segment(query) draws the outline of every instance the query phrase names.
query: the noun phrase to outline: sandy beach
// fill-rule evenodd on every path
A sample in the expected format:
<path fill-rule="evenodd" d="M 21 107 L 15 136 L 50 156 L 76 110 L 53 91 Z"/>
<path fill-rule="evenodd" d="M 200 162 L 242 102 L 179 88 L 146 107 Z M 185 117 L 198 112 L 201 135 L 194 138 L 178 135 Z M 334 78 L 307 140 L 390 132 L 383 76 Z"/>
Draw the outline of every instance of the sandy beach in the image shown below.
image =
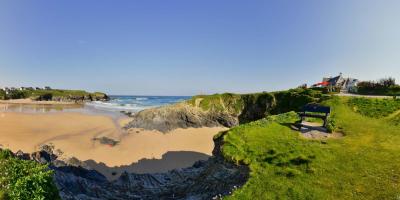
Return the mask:
<path fill-rule="evenodd" d="M 2 148 L 8 148 L 14 151 L 21 150 L 25 152 L 32 152 L 38 149 L 39 146 L 45 144 L 53 144 L 58 149 L 64 152 L 63 157 L 65 158 L 73 156 L 81 160 L 93 160 L 97 162 L 102 162 L 109 166 L 113 166 L 128 165 L 139 160 L 144 158 L 151 159 L 151 158 L 160 159 L 162 155 L 170 151 L 192 151 L 211 155 L 214 144 L 212 139 L 214 135 L 225 128 L 199 128 L 177 129 L 166 134 L 156 131 L 150 131 L 138 129 L 134 129 L 124 132 L 120 127 L 120 123 L 127 123 L 126 119 L 122 121 L 118 122 L 113 121 L 110 117 L 98 115 L 89 115 L 78 113 L 54 113 L 40 114 L 12 113 L 0 112 L 0 143 Z M 108 146 L 92 139 L 102 137 L 107 137 L 121 142 L 115 146 Z"/>

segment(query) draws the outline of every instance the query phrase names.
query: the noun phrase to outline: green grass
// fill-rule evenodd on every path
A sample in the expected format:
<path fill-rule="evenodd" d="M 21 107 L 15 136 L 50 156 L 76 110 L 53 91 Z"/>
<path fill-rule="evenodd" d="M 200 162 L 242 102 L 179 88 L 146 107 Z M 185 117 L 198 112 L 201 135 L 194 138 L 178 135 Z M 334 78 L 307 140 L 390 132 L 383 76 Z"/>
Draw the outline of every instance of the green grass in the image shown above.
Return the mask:
<path fill-rule="evenodd" d="M 6 94 L 4 90 L 0 89 L 0 100 L 2 100 L 6 99 Z"/>
<path fill-rule="evenodd" d="M 390 121 L 388 122 L 396 126 L 400 126 L 400 112 L 397 112 L 394 116 L 390 117 L 388 121 Z"/>
<path fill-rule="evenodd" d="M 11 94 L 6 95 L 4 91 L 0 89 L 0 99 L 16 99 L 29 98 L 36 99 L 44 96 L 48 96 L 52 98 L 63 97 L 87 97 L 87 98 L 91 96 L 94 97 L 99 97 L 101 98 L 105 96 L 105 94 L 100 92 L 91 93 L 81 90 L 66 90 L 56 89 L 53 89 L 49 90 L 16 90 L 9 93 Z"/>
<path fill-rule="evenodd" d="M 23 160 L 13 157 L 10 151 L 4 150 L 0 150 L 0 200 L 43 200 L 48 199 L 55 200 L 59 199 L 58 191 L 56 187 L 53 182 L 52 175 L 53 177 L 53 172 L 47 169 L 47 166 L 39 164 L 33 161 L 29 161 Z"/>
<path fill-rule="evenodd" d="M 299 88 L 297 89 L 293 89 L 286 91 L 273 92 L 269 93 L 268 92 L 245 94 L 234 94 L 230 93 L 207 95 L 200 95 L 192 97 L 187 103 L 193 106 L 197 106 L 205 111 L 214 112 L 226 112 L 235 116 L 244 115 L 243 122 L 247 122 L 264 117 L 270 114 L 287 112 L 293 110 L 298 110 L 305 104 L 318 101 L 324 97 L 321 91 L 309 89 L 303 89 Z"/>
<path fill-rule="evenodd" d="M 399 127 L 388 123 L 386 119 L 377 119 L 365 116 L 353 111 L 346 99 L 338 97 L 325 102 L 332 107 L 336 124 L 346 136 L 338 139 L 328 139 L 324 141 L 305 139 L 296 132 L 289 128 L 289 124 L 297 120 L 297 115 L 293 112 L 271 117 L 235 127 L 228 131 L 224 136 L 223 155 L 229 160 L 242 164 L 247 164 L 251 171 L 249 180 L 243 187 L 235 191 L 232 196 L 225 197 L 228 199 L 339 199 L 400 199 L 400 136 Z"/>
<path fill-rule="evenodd" d="M 387 99 L 367 98 L 351 98 L 348 102 L 352 109 L 357 112 L 361 114 L 369 117 L 380 118 L 388 116 L 396 111 L 400 109 L 400 99 Z"/>
<path fill-rule="evenodd" d="M 226 93 L 222 93 L 224 94 L 203 95 L 199 95 L 195 96 L 189 100 L 188 99 L 188 103 L 194 106 L 196 105 L 196 99 L 199 99 L 199 107 L 204 110 L 207 111 L 221 112 L 226 110 L 227 111 L 233 113 L 238 113 L 242 110 L 244 105 L 243 104 L 242 96 L 238 94 Z"/>

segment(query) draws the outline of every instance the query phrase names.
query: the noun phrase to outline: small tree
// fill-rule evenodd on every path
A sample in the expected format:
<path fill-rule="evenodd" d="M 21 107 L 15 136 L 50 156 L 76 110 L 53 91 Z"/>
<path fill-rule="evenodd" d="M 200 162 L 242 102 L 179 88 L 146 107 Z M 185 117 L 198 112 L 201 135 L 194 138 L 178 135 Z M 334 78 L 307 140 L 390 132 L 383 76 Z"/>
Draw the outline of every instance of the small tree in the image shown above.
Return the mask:
<path fill-rule="evenodd" d="M 385 78 L 380 80 L 379 83 L 381 86 L 387 88 L 387 87 L 391 87 L 396 85 L 395 79 L 391 77 L 387 78 Z"/>
<path fill-rule="evenodd" d="M 10 92 L 8 96 L 10 99 L 21 99 L 26 98 L 26 94 L 23 92 L 19 90 L 14 90 L 10 91 Z"/>

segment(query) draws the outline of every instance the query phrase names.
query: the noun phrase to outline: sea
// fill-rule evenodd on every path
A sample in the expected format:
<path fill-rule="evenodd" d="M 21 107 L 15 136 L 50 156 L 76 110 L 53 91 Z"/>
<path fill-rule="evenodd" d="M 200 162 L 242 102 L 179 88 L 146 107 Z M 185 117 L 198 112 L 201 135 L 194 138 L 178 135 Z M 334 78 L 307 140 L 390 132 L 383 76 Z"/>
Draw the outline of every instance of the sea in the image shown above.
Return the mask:
<path fill-rule="evenodd" d="M 100 110 L 109 111 L 118 111 L 118 112 L 122 111 L 135 113 L 145 109 L 151 108 L 158 107 L 165 105 L 177 103 L 191 98 L 190 96 L 120 96 L 114 95 L 116 96 L 110 96 L 110 100 L 106 102 L 98 101 L 89 102 L 84 105 Z"/>
<path fill-rule="evenodd" d="M 9 104 L 4 108 L 0 109 L 0 112 L 10 112 L 33 113 L 47 113 L 70 112 L 79 112 L 81 113 L 99 115 L 97 114 L 107 115 L 117 119 L 124 115 L 123 113 L 129 112 L 130 113 L 136 113 L 144 109 L 153 108 L 176 103 L 184 101 L 191 98 L 190 96 L 148 96 L 124 95 L 126 96 L 118 95 L 111 95 L 109 101 L 96 101 L 88 102 L 82 105 L 78 104 L 66 105 L 35 105 L 13 104 Z"/>

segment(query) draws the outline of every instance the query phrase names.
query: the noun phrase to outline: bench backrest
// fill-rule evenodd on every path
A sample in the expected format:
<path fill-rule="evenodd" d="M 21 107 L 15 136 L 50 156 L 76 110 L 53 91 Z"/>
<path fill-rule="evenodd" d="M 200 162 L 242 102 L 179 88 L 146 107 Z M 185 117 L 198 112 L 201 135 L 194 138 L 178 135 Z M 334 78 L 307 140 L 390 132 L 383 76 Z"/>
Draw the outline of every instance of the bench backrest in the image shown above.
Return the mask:
<path fill-rule="evenodd" d="M 308 104 L 302 107 L 301 112 L 316 112 L 328 114 L 331 112 L 331 108 L 327 106 L 323 106 L 316 104 Z"/>

